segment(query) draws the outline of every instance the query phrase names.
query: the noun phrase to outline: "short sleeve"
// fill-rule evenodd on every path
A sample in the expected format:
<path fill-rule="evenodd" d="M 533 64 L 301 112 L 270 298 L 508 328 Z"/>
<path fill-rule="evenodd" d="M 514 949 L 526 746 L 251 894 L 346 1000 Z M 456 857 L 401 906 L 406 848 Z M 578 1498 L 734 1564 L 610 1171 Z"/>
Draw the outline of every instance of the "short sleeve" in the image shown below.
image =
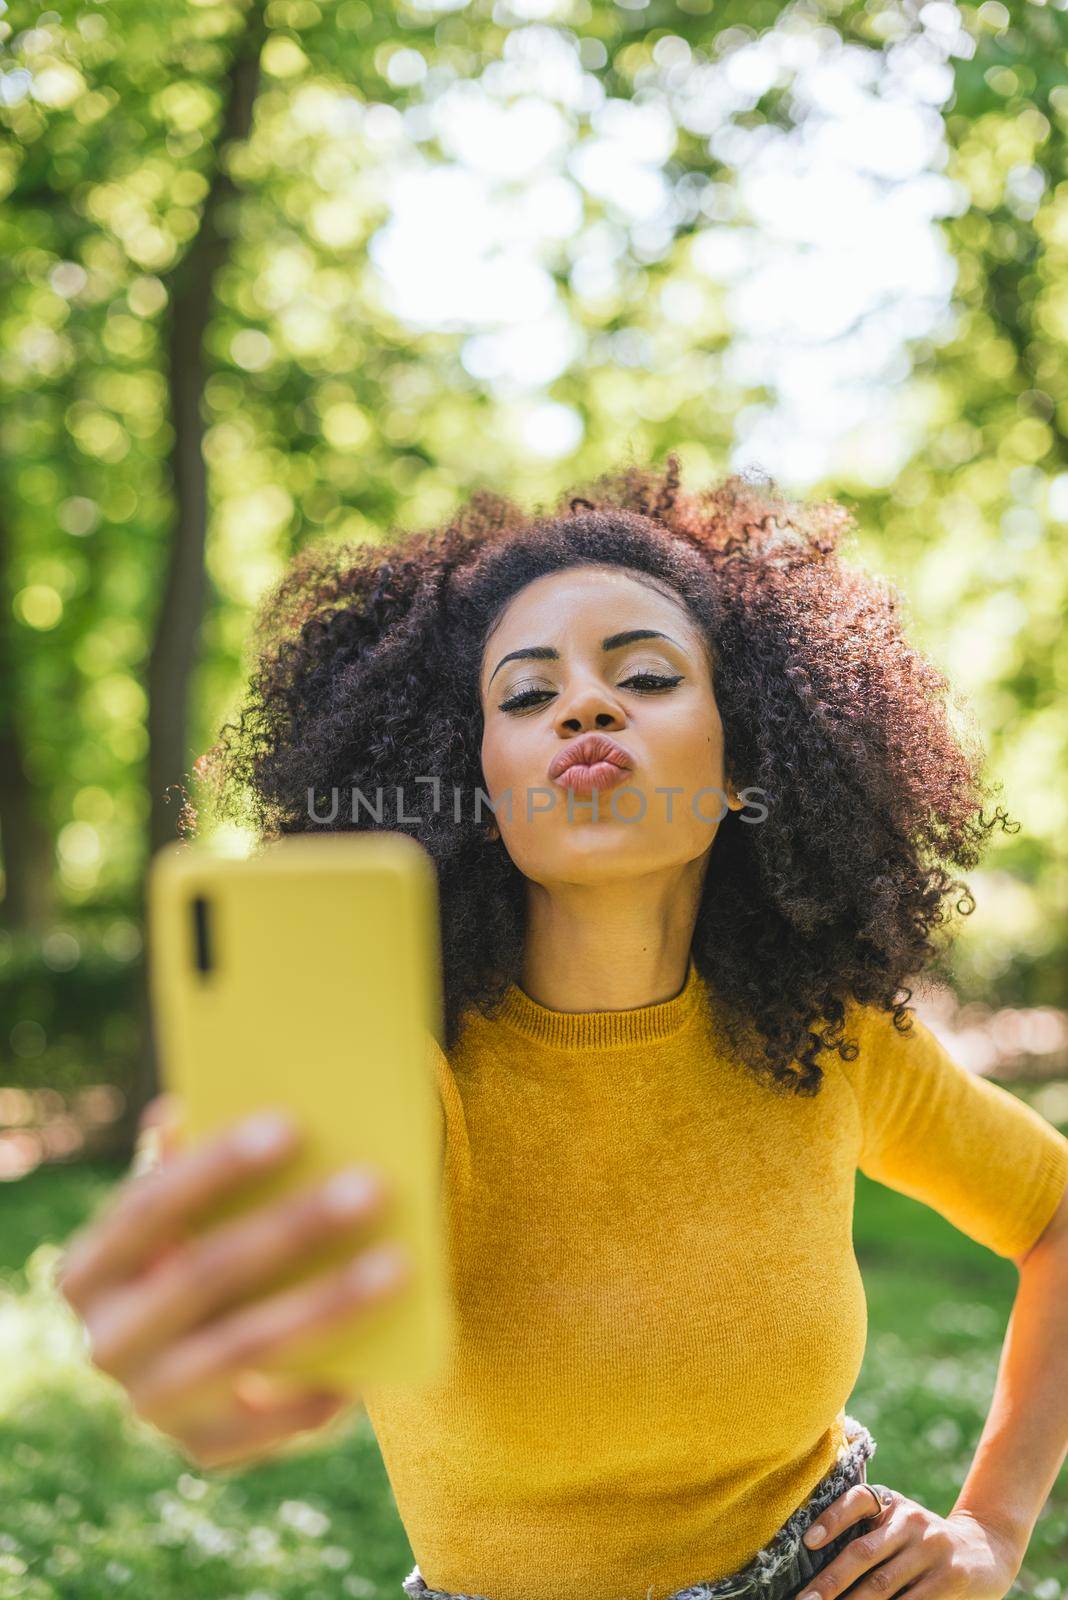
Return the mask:
<path fill-rule="evenodd" d="M 862 1132 L 857 1165 L 866 1176 L 930 1206 L 968 1236 L 1007 1259 L 1022 1255 L 1034 1244 L 1055 1211 L 1068 1181 L 1068 1140 L 1053 1125 L 1013 1093 L 965 1069 L 913 1011 L 909 1035 L 896 1031 L 890 1014 L 870 1006 L 848 1005 L 845 1036 L 860 1046 L 857 1060 L 841 1063 L 856 1097 Z"/>

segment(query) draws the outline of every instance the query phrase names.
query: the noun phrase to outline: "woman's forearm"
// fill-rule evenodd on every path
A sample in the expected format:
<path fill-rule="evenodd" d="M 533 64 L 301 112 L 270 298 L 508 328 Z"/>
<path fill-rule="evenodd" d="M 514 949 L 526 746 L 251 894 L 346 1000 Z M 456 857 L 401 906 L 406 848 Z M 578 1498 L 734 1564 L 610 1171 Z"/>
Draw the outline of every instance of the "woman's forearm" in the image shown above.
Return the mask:
<path fill-rule="evenodd" d="M 952 1510 L 967 1512 L 1010 1539 L 1022 1561 L 1035 1525 L 1068 1452 L 1068 1238 L 1062 1231 L 1056 1239 L 1041 1239 L 1020 1266 L 1020 1278 L 1001 1354 L 992 1403 L 971 1466 Z"/>

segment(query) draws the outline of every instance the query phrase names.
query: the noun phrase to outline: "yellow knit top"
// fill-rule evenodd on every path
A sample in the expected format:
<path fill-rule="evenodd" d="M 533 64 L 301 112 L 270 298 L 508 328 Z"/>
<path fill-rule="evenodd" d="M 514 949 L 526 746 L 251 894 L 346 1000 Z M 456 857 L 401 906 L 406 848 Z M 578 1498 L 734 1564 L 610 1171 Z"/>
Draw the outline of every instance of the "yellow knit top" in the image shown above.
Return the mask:
<path fill-rule="evenodd" d="M 414 1557 L 428 1586 L 496 1600 L 661 1600 L 678 1589 L 727 1574 L 755 1555 L 834 1464 L 867 1336 L 866 1300 L 852 1242 L 855 1169 L 922 1201 L 1000 1256 L 1021 1254 L 1040 1234 L 1068 1181 L 1068 1139 L 1013 1094 L 961 1068 L 917 1017 L 907 1040 L 874 1008 L 851 1007 L 847 1035 L 862 1045 L 854 1063 L 823 1053 L 824 1082 L 814 1098 L 781 1095 L 759 1083 L 720 1047 L 708 992 L 691 960 L 684 989 L 670 1000 L 631 1010 L 564 1013 L 542 1007 L 513 984 L 496 1019 L 469 1012 L 456 1048 L 437 1057 L 444 1139 L 443 1192 L 459 1337 L 446 1379 L 419 1388 L 369 1388 L 362 1394 Z"/>

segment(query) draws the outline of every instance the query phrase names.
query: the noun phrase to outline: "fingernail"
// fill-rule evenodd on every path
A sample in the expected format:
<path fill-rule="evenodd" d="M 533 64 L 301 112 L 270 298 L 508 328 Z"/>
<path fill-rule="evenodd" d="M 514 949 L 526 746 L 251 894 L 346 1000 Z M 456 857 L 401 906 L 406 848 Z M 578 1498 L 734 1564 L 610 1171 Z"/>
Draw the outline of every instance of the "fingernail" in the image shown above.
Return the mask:
<path fill-rule="evenodd" d="M 807 1591 L 799 1597 L 799 1600 L 819 1600 L 819 1597 L 816 1591 Z"/>
<path fill-rule="evenodd" d="M 367 1173 L 357 1169 L 346 1169 L 337 1174 L 324 1186 L 323 1197 L 326 1206 L 334 1213 L 345 1216 L 362 1211 L 377 1191 L 375 1180 Z"/>
<path fill-rule="evenodd" d="M 352 1270 L 353 1279 L 361 1290 L 373 1291 L 391 1284 L 398 1279 L 405 1265 L 405 1254 L 395 1245 L 387 1244 L 369 1251 L 359 1258 Z"/>
<path fill-rule="evenodd" d="M 290 1135 L 289 1125 L 283 1116 L 273 1113 L 256 1115 L 240 1125 L 234 1140 L 242 1154 L 252 1156 L 268 1155 L 281 1148 L 287 1141 Z"/>
<path fill-rule="evenodd" d="M 821 1524 L 817 1523 L 810 1528 L 804 1535 L 805 1542 L 810 1545 L 815 1545 L 821 1542 L 825 1536 L 825 1527 Z"/>

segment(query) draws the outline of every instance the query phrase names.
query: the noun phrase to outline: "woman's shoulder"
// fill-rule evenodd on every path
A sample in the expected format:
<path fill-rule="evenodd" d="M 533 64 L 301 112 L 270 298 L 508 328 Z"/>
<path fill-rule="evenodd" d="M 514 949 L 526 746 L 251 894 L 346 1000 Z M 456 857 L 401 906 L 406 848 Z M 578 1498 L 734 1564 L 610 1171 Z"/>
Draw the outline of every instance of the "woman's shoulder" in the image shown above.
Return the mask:
<path fill-rule="evenodd" d="M 941 1041 L 911 1003 L 888 1006 L 849 995 L 834 1009 L 834 1022 L 826 1014 L 820 1017 L 819 1028 L 831 1045 L 819 1056 L 821 1066 L 843 1076 L 858 1099 L 866 1102 L 908 1079 L 923 1077 L 935 1084 L 942 1075 L 960 1070 Z"/>

